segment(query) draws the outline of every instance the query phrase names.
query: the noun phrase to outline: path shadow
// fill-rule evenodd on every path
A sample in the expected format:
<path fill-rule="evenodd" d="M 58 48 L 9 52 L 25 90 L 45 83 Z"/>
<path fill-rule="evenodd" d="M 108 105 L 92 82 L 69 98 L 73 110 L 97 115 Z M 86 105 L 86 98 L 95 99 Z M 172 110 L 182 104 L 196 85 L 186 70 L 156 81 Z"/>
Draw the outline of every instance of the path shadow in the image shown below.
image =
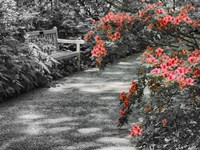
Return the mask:
<path fill-rule="evenodd" d="M 46 88 L 34 91 L 28 94 L 23 95 L 11 101 L 1 104 L 0 117 L 1 124 L 0 125 L 0 149 L 5 150 L 53 150 L 92 150 L 96 149 L 101 150 L 134 150 L 134 148 L 130 141 L 129 130 L 129 125 L 120 130 L 116 127 L 119 109 L 118 106 L 119 103 L 118 96 L 121 91 L 127 91 L 130 86 L 130 82 L 135 76 L 137 66 L 137 63 L 131 60 L 135 60 L 136 56 L 131 57 L 123 60 L 117 64 L 113 65 L 108 65 L 104 72 L 94 68 L 54 82 L 52 88 Z"/>

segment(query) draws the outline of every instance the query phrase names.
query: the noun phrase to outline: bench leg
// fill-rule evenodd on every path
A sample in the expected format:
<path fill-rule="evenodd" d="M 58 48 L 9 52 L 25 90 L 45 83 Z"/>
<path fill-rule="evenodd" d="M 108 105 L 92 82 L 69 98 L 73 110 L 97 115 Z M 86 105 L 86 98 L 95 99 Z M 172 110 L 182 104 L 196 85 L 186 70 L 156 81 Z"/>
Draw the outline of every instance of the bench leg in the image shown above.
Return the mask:
<path fill-rule="evenodd" d="M 79 72 L 80 70 L 80 52 L 79 55 L 77 57 L 78 61 L 77 59 L 77 67 Z"/>
<path fill-rule="evenodd" d="M 79 52 L 78 56 L 77 57 L 78 60 L 77 61 L 78 71 L 80 71 L 80 45 L 78 42 L 76 45 L 76 51 Z"/>

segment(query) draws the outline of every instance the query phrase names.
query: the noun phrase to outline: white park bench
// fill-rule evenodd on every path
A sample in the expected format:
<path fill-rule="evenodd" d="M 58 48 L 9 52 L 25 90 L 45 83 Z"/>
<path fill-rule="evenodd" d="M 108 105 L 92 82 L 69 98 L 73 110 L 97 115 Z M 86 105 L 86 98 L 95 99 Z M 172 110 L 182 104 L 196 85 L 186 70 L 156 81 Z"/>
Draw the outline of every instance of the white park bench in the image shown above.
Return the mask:
<path fill-rule="evenodd" d="M 84 44 L 84 40 L 75 40 L 59 39 L 58 36 L 57 27 L 54 27 L 54 28 L 50 30 L 46 30 L 38 31 L 27 32 L 28 37 L 31 38 L 37 37 L 40 38 L 46 38 L 51 40 L 53 45 L 56 47 L 56 51 L 53 52 L 49 55 L 52 57 L 56 60 L 58 61 L 60 60 L 69 59 L 73 57 L 77 57 L 77 66 L 79 71 L 80 69 L 80 44 Z M 76 51 L 63 51 L 59 49 L 59 44 L 76 44 Z"/>

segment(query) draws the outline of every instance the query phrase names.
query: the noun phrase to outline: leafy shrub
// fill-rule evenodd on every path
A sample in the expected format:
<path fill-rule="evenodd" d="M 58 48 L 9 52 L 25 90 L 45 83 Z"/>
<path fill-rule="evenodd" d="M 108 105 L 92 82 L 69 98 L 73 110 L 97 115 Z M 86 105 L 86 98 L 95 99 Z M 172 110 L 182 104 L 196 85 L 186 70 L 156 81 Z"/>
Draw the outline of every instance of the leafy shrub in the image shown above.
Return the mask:
<path fill-rule="evenodd" d="M 59 3 L 60 8 L 58 12 L 56 8 L 51 9 L 49 6 L 50 2 L 44 1 L 39 4 L 24 5 L 20 7 L 19 3 L 20 1 L 9 0 L 5 0 L 0 3 L 0 46 L 0 96 L 2 100 L 19 94 L 30 90 L 36 87 L 47 86 L 53 78 L 55 79 L 63 76 L 64 75 L 68 75 L 75 71 L 76 71 L 76 62 L 75 58 L 71 60 L 64 60 L 59 63 L 50 56 L 49 54 L 53 53 L 56 49 L 51 43 L 48 39 L 43 38 L 39 38 L 31 39 L 26 37 L 27 39 L 24 38 L 25 30 L 35 30 L 40 28 L 51 28 L 56 25 L 59 27 L 62 23 L 68 19 L 72 21 L 71 25 L 74 27 L 73 20 L 78 23 L 76 17 L 75 19 L 71 13 L 66 11 L 66 7 L 70 6 L 70 10 L 72 9 L 71 4 L 65 3 Z M 83 58 L 87 59 L 87 62 L 90 62 L 90 56 L 87 52 L 87 54 L 82 54 Z M 81 66 L 87 68 L 87 63 L 83 61 Z M 72 31 L 68 28 L 66 28 L 67 31 Z M 56 63 L 58 67 L 53 67 Z M 61 46 L 62 50 L 64 48 Z"/>
<path fill-rule="evenodd" d="M 155 63 L 149 62 L 147 63 L 146 61 L 149 57 L 144 57 L 148 55 L 149 49 L 142 55 L 143 61 L 145 59 L 145 63 L 143 63 L 139 71 L 138 81 L 132 81 L 132 85 L 128 93 L 124 93 L 124 92 L 120 94 L 121 112 L 121 116 L 119 119 L 119 126 L 123 125 L 124 123 L 128 122 L 128 118 L 130 114 L 134 114 L 134 119 L 137 120 L 143 117 L 142 122 L 139 123 L 143 129 L 145 129 L 143 137 L 144 138 L 138 146 L 146 146 L 148 147 L 152 144 L 157 144 L 155 145 L 163 144 L 168 148 L 171 146 L 178 148 L 179 144 L 183 145 L 184 141 L 180 140 L 177 145 L 174 145 L 174 139 L 170 139 L 172 135 L 177 134 L 178 138 L 180 133 L 178 132 L 183 132 L 183 127 L 185 130 L 192 127 L 188 126 L 183 126 L 187 123 L 193 126 L 197 123 L 193 122 L 198 122 L 198 118 L 194 115 L 195 111 L 198 112 L 200 106 L 199 97 L 199 90 L 200 92 L 199 83 L 199 79 L 200 75 L 199 68 L 200 60 L 199 58 L 200 54 L 199 50 L 184 54 L 185 50 L 181 51 L 174 56 L 174 54 L 168 56 L 166 53 L 159 56 Z M 188 147 L 193 145 L 196 142 L 187 141 Z M 196 57 L 196 62 L 191 62 L 191 57 Z M 196 133 L 189 138 L 193 138 L 197 136 Z M 151 51 L 154 56 L 156 57 L 156 51 L 155 53 Z M 162 68 L 165 66 L 162 64 L 167 64 L 166 68 Z M 193 132 L 199 128 L 192 129 Z M 154 138 L 158 138 L 160 140 L 155 140 Z M 160 134 L 157 134 L 159 130 Z M 187 133 L 192 133 L 191 131 Z M 190 115 L 193 114 L 194 116 Z"/>
<path fill-rule="evenodd" d="M 145 3 L 141 2 L 141 9 L 135 14 L 120 13 L 116 14 L 110 12 L 98 22 L 94 22 L 95 26 L 93 31 L 89 31 L 84 40 L 92 40 L 94 46 L 91 54 L 96 58 L 97 63 L 101 65 L 106 55 L 110 53 L 110 49 L 107 48 L 111 41 L 118 41 L 122 39 L 124 35 L 130 33 L 125 31 L 133 31 L 138 38 L 143 40 L 139 42 L 148 48 L 141 58 L 141 67 L 138 72 L 138 79 L 131 82 L 131 86 L 128 92 L 122 92 L 120 95 L 120 117 L 118 121 L 120 127 L 128 122 L 130 116 L 141 126 L 134 125 L 131 130 L 131 135 L 143 134 L 139 140 L 137 146 L 142 149 L 148 148 L 153 145 L 155 149 L 171 149 L 197 148 L 199 143 L 191 139 L 195 138 L 199 139 L 198 133 L 194 133 L 199 129 L 196 125 L 199 120 L 196 114 L 199 112 L 199 76 L 200 50 L 199 35 L 199 9 L 190 4 L 181 6 L 167 1 L 163 3 L 160 0 L 157 4 L 149 3 Z M 134 31 L 134 26 L 139 26 L 140 31 Z M 188 134 L 190 134 L 189 140 L 183 138 Z M 187 133 L 180 135 L 186 129 Z M 130 17 L 130 21 L 126 20 Z M 121 27 L 119 31 L 117 27 Z M 191 126 L 195 127 L 193 130 Z M 159 47 L 160 45 L 163 49 Z"/>
<path fill-rule="evenodd" d="M 130 49 L 131 42 L 127 42 L 133 39 L 129 36 L 128 38 L 127 33 L 128 27 L 131 26 L 131 22 L 133 21 L 133 17 L 128 14 L 124 13 L 120 13 L 115 15 L 113 12 L 109 12 L 105 17 L 100 18 L 100 21 L 98 22 L 94 20 L 93 22 L 94 24 L 94 28 L 87 33 L 84 38 L 89 44 L 91 46 L 93 46 L 92 52 L 92 56 L 97 59 L 96 60 L 97 64 L 101 67 L 105 67 L 102 65 L 107 63 L 105 62 L 111 62 L 115 60 L 120 57 L 124 57 L 130 54 L 133 49 Z"/>
<path fill-rule="evenodd" d="M 53 63 L 57 63 L 57 61 L 55 60 L 47 54 L 49 50 L 52 50 L 52 46 L 49 44 L 45 44 L 40 41 L 40 42 L 36 44 L 29 41 L 24 42 L 26 43 L 21 43 L 16 40 L 6 38 L 8 39 L 4 39 L 4 42 L 0 45 L 1 68 L 0 72 L 1 76 L 0 80 L 1 82 L 1 88 L 0 94 L 2 98 L 11 97 L 9 96 L 14 96 L 23 92 L 29 91 L 29 90 L 34 88 L 48 85 L 51 80 L 52 80 L 50 68 L 51 70 Z"/>
<path fill-rule="evenodd" d="M 9 39 L 8 38 L 4 39 L 0 46 L 0 59 L 1 57 L 0 66 L 0 95 L 2 100 L 22 93 L 22 92 L 26 92 L 34 88 L 39 87 L 48 86 L 52 79 L 56 79 L 65 76 L 67 76 L 73 73 L 77 70 L 77 57 L 69 60 L 63 60 L 59 62 L 52 58 L 50 54 L 54 52 L 57 48 L 50 43 L 52 42 L 47 39 L 41 38 L 28 38 L 24 43 L 20 43 L 20 42 L 14 39 Z M 82 59 L 82 64 L 84 63 L 87 66 L 88 61 L 91 63 L 89 54 L 88 52 L 81 55 L 83 59 Z M 86 62 L 83 61 L 87 59 L 87 64 Z M 82 65 L 83 69 L 84 66 Z M 57 67 L 54 66 L 57 65 Z"/>

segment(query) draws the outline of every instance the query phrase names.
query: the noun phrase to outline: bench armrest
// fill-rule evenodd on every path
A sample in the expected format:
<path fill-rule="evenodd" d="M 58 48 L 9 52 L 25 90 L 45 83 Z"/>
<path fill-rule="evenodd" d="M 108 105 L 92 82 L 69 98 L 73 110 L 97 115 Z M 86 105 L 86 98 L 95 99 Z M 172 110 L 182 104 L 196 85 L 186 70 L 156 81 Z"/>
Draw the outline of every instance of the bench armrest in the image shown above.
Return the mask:
<path fill-rule="evenodd" d="M 70 40 L 62 39 L 58 39 L 58 43 L 62 43 L 65 44 L 63 43 L 70 44 L 84 44 L 85 43 L 84 40 Z"/>

